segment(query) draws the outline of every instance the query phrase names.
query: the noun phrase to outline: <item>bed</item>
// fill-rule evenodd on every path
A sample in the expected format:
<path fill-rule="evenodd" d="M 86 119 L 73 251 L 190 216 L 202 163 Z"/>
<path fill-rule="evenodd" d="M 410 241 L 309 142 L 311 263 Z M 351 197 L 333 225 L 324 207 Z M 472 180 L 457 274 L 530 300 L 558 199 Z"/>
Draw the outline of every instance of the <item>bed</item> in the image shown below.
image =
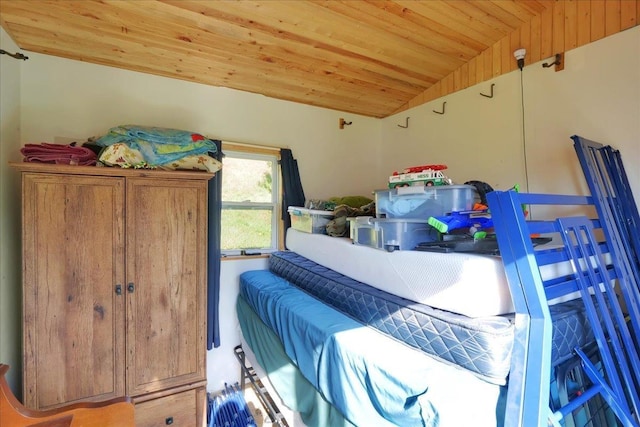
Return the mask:
<path fill-rule="evenodd" d="M 338 413 L 331 415 L 333 421 L 313 419 L 314 414 L 301 414 L 307 425 L 423 425 L 429 426 L 463 425 L 494 426 L 502 423 L 515 326 L 513 313 L 487 314 L 478 309 L 474 316 L 456 313 L 455 298 L 437 299 L 439 290 L 462 296 L 472 284 L 462 279 L 467 275 L 478 278 L 475 282 L 482 289 L 487 283 L 484 298 L 501 298 L 507 285 L 503 270 L 496 268 L 496 257 L 467 254 L 445 254 L 410 251 L 387 252 L 352 244 L 346 239 L 299 232 L 290 228 L 287 234 L 287 245 L 290 250 L 271 254 L 269 269 L 244 273 L 241 277 L 238 314 L 244 338 L 261 366 L 270 365 L 268 358 L 272 348 L 282 347 L 282 360 L 274 365 L 292 364 L 318 394 L 316 398 Z M 572 348 L 585 345 L 593 339 L 581 306 L 575 300 L 552 305 L 555 328 L 553 356 L 554 365 L 572 358 Z M 396 294 L 410 295 L 411 286 L 406 279 L 419 275 L 432 278 L 430 291 L 422 291 L 423 302 L 445 301 L 445 309 Z M 387 269 L 385 281 L 376 280 L 366 269 L 372 264 Z M 445 269 L 450 275 L 443 275 L 443 262 L 458 264 L 458 268 Z M 273 342 L 260 344 L 266 330 L 272 333 Z M 460 310 L 469 313 L 470 305 L 460 297 Z M 290 407 L 300 408 L 294 397 L 284 401 Z M 373 286 L 352 277 L 364 278 L 381 285 Z M 460 412 L 460 404 L 473 410 Z M 424 266 L 431 266 L 434 275 Z"/>
<path fill-rule="evenodd" d="M 342 239 L 287 230 L 287 251 L 271 254 L 268 269 L 242 273 L 237 310 L 243 337 L 287 405 L 299 412 L 308 426 L 462 426 L 514 426 L 565 425 L 609 425 L 617 420 L 624 426 L 638 426 L 640 377 L 638 346 L 640 342 L 640 288 L 637 275 L 638 259 L 627 253 L 629 233 L 611 218 L 615 200 L 596 197 L 546 195 L 496 191 L 488 195 L 502 257 L 398 250 L 392 253 L 348 243 Z M 549 216 L 524 219 L 522 205 L 550 207 Z M 552 243 L 534 248 L 532 236 L 548 235 Z M 569 212 L 569 216 L 557 217 L 558 212 Z"/>
<path fill-rule="evenodd" d="M 479 425 L 496 425 L 496 412 L 502 387 L 481 379 L 474 373 L 440 361 L 373 328 L 367 327 L 352 317 L 313 296 L 270 270 L 243 272 L 237 308 L 243 336 L 255 354 L 260 365 L 266 368 L 272 382 L 284 365 L 294 364 L 306 384 L 312 385 L 301 397 L 306 400 L 309 391 L 319 390 L 314 400 L 323 400 L 327 418 L 317 420 L 314 407 L 301 417 L 307 425 L 356 425 L 360 426 L 425 425 L 468 425 L 472 421 Z M 456 402 L 465 398 L 475 406 L 473 414 L 460 412 Z M 296 399 L 288 400 L 282 396 L 288 406 L 304 410 Z M 270 362 L 274 348 L 278 348 L 282 356 L 279 360 Z M 281 378 L 280 382 L 296 389 L 301 380 L 297 378 L 293 384 Z M 422 378 L 431 378 L 433 383 L 426 383 Z"/>

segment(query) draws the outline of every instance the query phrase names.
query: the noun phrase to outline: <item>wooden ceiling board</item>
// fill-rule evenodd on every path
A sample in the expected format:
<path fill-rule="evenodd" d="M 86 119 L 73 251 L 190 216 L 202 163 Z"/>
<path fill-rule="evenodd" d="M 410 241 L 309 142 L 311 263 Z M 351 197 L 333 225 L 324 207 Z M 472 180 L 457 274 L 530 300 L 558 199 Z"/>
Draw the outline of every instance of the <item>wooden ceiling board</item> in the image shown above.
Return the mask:
<path fill-rule="evenodd" d="M 527 11 L 517 7 L 506 8 L 502 5 L 511 5 L 511 2 L 495 3 L 491 2 L 473 1 L 468 0 L 463 2 L 455 2 L 454 7 L 462 8 L 468 12 L 472 19 L 480 21 L 492 27 L 501 34 L 507 34 L 513 31 L 526 22 L 530 20 L 533 14 Z"/>
<path fill-rule="evenodd" d="M 435 21 L 421 15 L 394 2 L 367 2 L 363 5 L 357 6 L 347 3 L 355 14 L 368 13 L 373 19 L 377 19 L 379 23 L 377 24 L 382 31 L 392 33 L 416 42 L 428 48 L 458 59 L 465 61 L 475 56 L 478 50 L 483 48 L 482 44 L 470 38 L 464 38 L 457 40 L 460 36 L 447 27 Z M 328 2 L 332 8 L 343 3 Z"/>
<path fill-rule="evenodd" d="M 272 95 L 280 95 L 293 100 L 295 90 L 286 90 L 288 85 L 295 83 L 302 88 L 307 88 L 306 94 L 321 91 L 322 87 L 313 81 L 312 75 L 316 71 L 307 65 L 296 74 L 293 68 L 298 64 L 289 64 L 286 59 L 288 55 L 284 52 L 281 59 L 272 54 L 263 62 L 264 68 L 254 69 L 249 75 L 237 70 L 247 70 L 252 64 L 244 62 L 244 56 L 234 57 L 227 52 L 208 47 L 220 44 L 218 40 L 199 40 L 197 35 L 183 31 L 179 28 L 174 31 L 171 24 L 165 30 L 165 34 L 152 37 L 145 33 L 147 24 L 140 19 L 136 26 L 128 25 L 124 27 L 119 23 L 109 23 L 111 14 L 104 14 L 101 23 L 101 32 L 97 32 L 93 21 L 89 20 L 86 28 L 81 22 L 73 26 L 73 35 L 67 34 L 64 42 L 74 46 L 78 55 L 84 57 L 91 52 L 91 46 L 98 46 L 97 51 L 110 51 L 122 61 L 130 61 L 132 66 L 149 73 L 149 67 L 154 64 L 160 75 L 169 76 L 176 73 L 186 80 L 195 81 L 201 80 L 206 83 L 220 81 L 232 83 L 234 76 L 242 80 L 238 85 L 231 85 L 243 90 L 251 91 L 255 87 L 276 83 L 279 91 Z M 398 87 L 407 86 L 406 91 L 384 89 L 382 85 L 374 87 L 366 81 L 358 82 L 349 77 L 339 77 L 330 90 L 330 93 L 340 92 L 343 98 L 347 96 L 354 102 L 358 100 L 364 90 L 387 90 L 385 99 L 380 100 L 374 108 L 379 108 L 387 103 L 408 97 L 416 88 L 403 83 Z M 49 33 L 54 35 L 56 45 L 65 36 L 60 30 L 60 22 L 75 16 L 57 11 L 58 23 L 39 23 L 38 30 L 42 38 Z M 190 50 L 190 43 L 175 44 L 171 51 L 167 49 L 174 38 L 189 37 L 202 47 L 197 51 Z M 98 12 L 94 10 L 76 9 L 76 13 L 93 16 Z M 212 56 L 218 65 L 214 68 L 202 66 Z M 119 41 L 117 46 L 101 44 L 106 39 Z M 102 57 L 98 63 L 114 66 L 114 62 Z M 127 59 L 126 52 L 137 51 L 142 52 Z M 307 58 L 305 64 L 313 63 L 314 58 Z M 353 88 L 354 82 L 359 86 L 358 90 Z M 50 48 L 46 53 L 56 54 Z M 330 96 L 317 94 L 325 99 Z M 345 66 L 337 66 L 344 72 Z M 286 74 L 282 73 L 283 69 L 289 70 Z M 185 73 L 186 69 L 193 73 Z M 242 85 L 247 81 L 250 85 Z M 276 76 L 269 78 L 264 76 Z"/>
<path fill-rule="evenodd" d="M 261 43 L 252 39 L 245 44 L 260 51 L 255 55 L 263 56 L 266 62 L 274 58 L 297 58 L 297 62 L 302 63 L 306 72 L 310 67 L 323 78 L 327 75 L 334 75 L 337 79 L 344 78 L 358 78 L 377 84 L 381 84 L 378 89 L 393 93 L 386 86 L 392 80 L 398 91 L 408 91 L 424 90 L 424 83 L 425 79 L 432 82 L 437 81 L 436 77 L 431 78 L 417 73 L 406 73 L 396 66 L 386 67 L 381 66 L 374 61 L 363 63 L 354 53 L 347 56 L 331 56 L 327 53 L 327 49 L 309 48 L 308 40 L 303 40 L 304 43 L 299 43 L 286 39 L 280 41 L 267 34 L 259 36 Z M 205 10 L 201 2 L 192 2 L 199 12 L 209 17 L 214 13 L 222 19 L 239 21 L 247 18 L 233 17 L 227 14 L 221 16 L 209 8 Z M 300 46 L 310 52 L 303 55 Z M 184 2 L 180 2 L 181 7 L 185 7 Z M 192 40 L 198 44 L 202 40 Z M 238 51 L 243 48 L 239 43 Z M 211 44 L 218 45 L 217 41 Z M 335 63 L 336 58 L 340 61 Z M 265 39 L 269 43 L 264 43 Z M 295 65 L 295 61 L 290 63 Z"/>
<path fill-rule="evenodd" d="M 517 69 L 512 51 L 522 46 L 528 49 L 527 61 L 534 62 L 582 45 L 638 24 L 640 17 L 640 0 L 458 0 L 237 0 L 135 0 L 0 0 L 0 23 L 20 49 L 215 86 L 222 86 L 291 101 L 374 117 L 384 117 Z"/>
<path fill-rule="evenodd" d="M 295 40 L 298 44 L 289 48 L 292 55 L 325 50 L 339 56 L 361 61 L 363 66 L 369 62 L 402 70 L 406 69 L 424 77 L 439 77 L 456 64 L 445 55 L 434 51 L 426 51 L 422 46 L 414 46 L 412 41 L 391 36 L 387 33 L 383 33 L 369 26 L 365 22 L 343 15 L 339 15 L 316 3 L 294 2 L 284 4 L 289 13 L 270 5 L 268 9 L 261 7 L 262 2 L 253 2 L 244 1 L 230 3 L 216 2 L 205 4 L 201 2 L 186 2 L 194 5 L 210 17 L 217 12 L 226 14 L 225 19 L 230 19 L 228 14 L 232 13 L 236 21 L 244 20 L 254 29 L 278 29 L 276 36 L 280 43 Z M 429 76 L 431 68 L 426 68 L 427 65 L 436 69 L 435 76 Z M 173 2 L 181 7 L 185 7 L 184 2 Z M 339 23 L 340 32 L 335 30 Z"/>
<path fill-rule="evenodd" d="M 517 18 L 521 23 L 529 22 L 533 15 L 540 13 L 548 7 L 538 2 L 523 2 L 515 3 L 510 1 L 494 2 L 474 2 L 471 0 L 472 3 L 476 3 L 476 7 L 486 10 L 489 16 L 494 16 L 502 20 L 505 24 L 513 29 L 518 28 L 512 26 L 513 21 L 513 17 Z M 499 12 L 501 8 L 504 12 Z M 531 8 L 535 5 L 539 6 Z"/>
<path fill-rule="evenodd" d="M 465 8 L 459 8 L 455 7 L 461 5 L 459 1 L 446 2 L 437 0 L 427 1 L 398 0 L 398 3 L 424 16 L 441 23 L 460 35 L 473 39 L 481 43 L 483 47 L 487 47 L 504 35 L 484 22 L 475 20 L 470 15 L 470 11 Z"/>

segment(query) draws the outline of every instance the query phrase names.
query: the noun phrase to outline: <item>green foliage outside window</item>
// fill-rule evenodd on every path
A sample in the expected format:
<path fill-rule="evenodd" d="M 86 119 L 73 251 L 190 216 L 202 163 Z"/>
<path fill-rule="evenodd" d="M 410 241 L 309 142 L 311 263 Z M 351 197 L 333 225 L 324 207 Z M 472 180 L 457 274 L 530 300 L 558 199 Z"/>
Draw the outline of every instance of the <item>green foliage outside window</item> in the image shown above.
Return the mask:
<path fill-rule="evenodd" d="M 222 218 L 221 247 L 223 251 L 229 251 L 245 249 L 267 249 L 274 248 L 276 230 L 274 226 L 275 198 L 273 194 L 273 174 L 275 162 L 275 158 L 270 156 L 257 156 L 253 157 L 244 153 L 235 158 L 234 153 L 225 152 L 226 156 L 223 160 L 223 170 L 222 197 L 223 203 Z"/>

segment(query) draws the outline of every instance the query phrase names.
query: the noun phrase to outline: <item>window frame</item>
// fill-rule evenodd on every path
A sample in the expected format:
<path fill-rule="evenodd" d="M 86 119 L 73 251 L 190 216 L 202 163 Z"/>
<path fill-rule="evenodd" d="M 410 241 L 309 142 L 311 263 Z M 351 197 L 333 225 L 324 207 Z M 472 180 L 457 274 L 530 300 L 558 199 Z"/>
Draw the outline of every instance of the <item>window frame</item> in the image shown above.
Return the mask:
<path fill-rule="evenodd" d="M 272 247 L 245 251 L 241 249 L 234 249 L 230 250 L 220 249 L 223 259 L 251 256 L 267 256 L 271 253 L 280 250 L 284 249 L 284 222 L 282 218 L 282 205 L 283 195 L 282 178 L 280 160 L 280 147 L 274 147 L 262 146 L 226 141 L 222 141 L 223 163 L 222 173 L 224 174 L 224 156 L 229 155 L 230 157 L 260 160 L 266 160 L 275 159 L 274 168 L 275 173 L 273 176 L 274 185 L 272 188 L 272 203 L 262 202 L 263 203 L 256 202 L 249 204 L 241 202 L 226 202 L 221 199 L 221 209 L 224 210 L 226 206 L 232 206 L 232 208 L 239 208 L 247 206 L 273 206 L 272 229 L 274 226 L 276 231 L 272 230 Z"/>

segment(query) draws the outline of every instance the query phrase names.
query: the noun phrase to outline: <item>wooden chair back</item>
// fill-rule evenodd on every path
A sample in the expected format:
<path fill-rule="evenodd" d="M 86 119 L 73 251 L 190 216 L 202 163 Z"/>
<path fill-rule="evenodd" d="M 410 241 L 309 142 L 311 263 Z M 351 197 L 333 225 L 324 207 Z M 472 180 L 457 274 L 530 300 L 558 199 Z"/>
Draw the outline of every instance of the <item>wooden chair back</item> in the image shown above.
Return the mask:
<path fill-rule="evenodd" d="M 78 403 L 51 410 L 41 411 L 34 410 L 24 407 L 13 394 L 6 380 L 5 375 L 9 368 L 7 364 L 0 364 L 0 427 L 130 427 L 135 426 L 134 415 L 134 406 L 129 397 L 123 397 L 101 402 L 86 402 Z"/>

